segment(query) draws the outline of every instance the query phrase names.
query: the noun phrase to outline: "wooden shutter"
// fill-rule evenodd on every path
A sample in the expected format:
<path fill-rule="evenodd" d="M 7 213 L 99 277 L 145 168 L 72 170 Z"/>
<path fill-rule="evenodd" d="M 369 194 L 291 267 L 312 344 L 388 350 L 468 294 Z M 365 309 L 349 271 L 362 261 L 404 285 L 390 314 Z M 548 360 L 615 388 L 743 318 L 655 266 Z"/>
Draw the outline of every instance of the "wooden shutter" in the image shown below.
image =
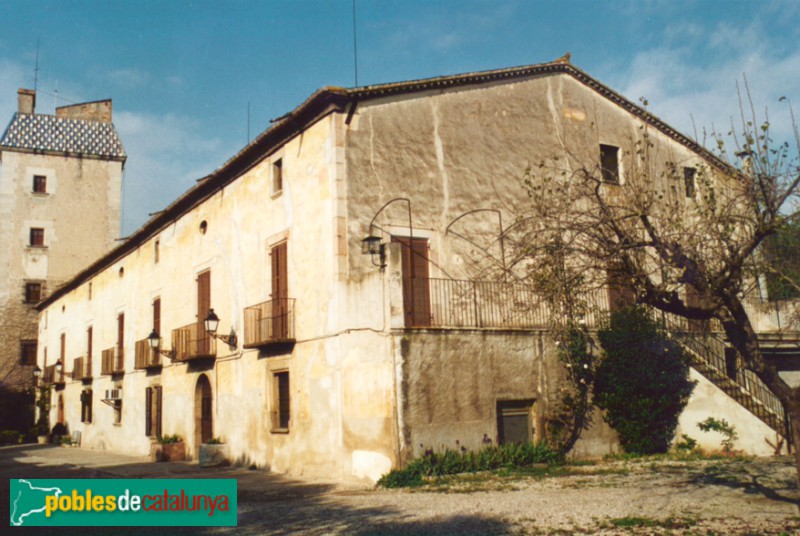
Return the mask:
<path fill-rule="evenodd" d="M 161 336 L 161 327 L 160 329 L 161 323 L 160 321 L 161 317 L 161 298 L 156 298 L 153 302 L 153 329 Z"/>
<path fill-rule="evenodd" d="M 284 242 L 271 248 L 272 298 L 272 338 L 277 339 L 284 339 L 288 337 L 288 321 L 287 317 L 288 305 L 288 273 L 287 250 L 287 243 Z"/>
<path fill-rule="evenodd" d="M 429 275 L 428 244 L 427 239 L 419 238 L 414 239 L 393 237 L 391 241 L 401 243 L 401 257 L 403 281 L 403 294 L 405 326 L 429 326 L 431 322 L 429 284 Z"/>
<path fill-rule="evenodd" d="M 93 342 L 93 328 L 91 325 L 87 330 L 87 357 L 86 372 L 87 376 L 92 376 L 92 364 Z"/>
<path fill-rule="evenodd" d="M 162 437 L 162 386 L 157 386 L 154 388 L 155 392 L 155 431 L 154 429 L 155 434 L 158 438 Z"/>
<path fill-rule="evenodd" d="M 207 317 L 211 307 L 210 284 L 210 269 L 197 275 L 197 320 L 198 324 L 197 331 L 197 355 L 206 355 L 210 353 L 210 340 L 208 335 L 205 330 L 204 323 L 205 318 Z"/>
<path fill-rule="evenodd" d="M 145 408 L 146 412 L 145 419 L 145 436 L 152 436 L 152 413 L 153 391 L 151 387 L 146 387 Z"/>
<path fill-rule="evenodd" d="M 125 316 L 123 312 L 118 315 L 117 349 L 116 362 L 115 371 L 122 371 L 124 368 L 124 330 Z"/>

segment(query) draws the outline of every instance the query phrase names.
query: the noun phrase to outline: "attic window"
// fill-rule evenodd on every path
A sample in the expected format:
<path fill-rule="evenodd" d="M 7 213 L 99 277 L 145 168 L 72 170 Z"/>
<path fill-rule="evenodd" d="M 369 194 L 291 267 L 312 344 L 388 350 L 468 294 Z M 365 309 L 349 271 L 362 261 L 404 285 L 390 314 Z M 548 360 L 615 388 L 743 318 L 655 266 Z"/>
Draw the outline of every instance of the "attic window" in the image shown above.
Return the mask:
<path fill-rule="evenodd" d="M 281 193 L 283 188 L 283 180 L 282 161 L 282 157 L 273 162 L 272 167 L 272 194 L 276 195 Z"/>
<path fill-rule="evenodd" d="M 608 145 L 600 144 L 600 157 L 602 180 L 607 183 L 618 184 L 620 183 L 619 165 L 619 147 Z"/>
<path fill-rule="evenodd" d="M 200 223 L 199 230 L 202 235 L 206 234 L 208 225 L 206 220 L 204 220 Z"/>

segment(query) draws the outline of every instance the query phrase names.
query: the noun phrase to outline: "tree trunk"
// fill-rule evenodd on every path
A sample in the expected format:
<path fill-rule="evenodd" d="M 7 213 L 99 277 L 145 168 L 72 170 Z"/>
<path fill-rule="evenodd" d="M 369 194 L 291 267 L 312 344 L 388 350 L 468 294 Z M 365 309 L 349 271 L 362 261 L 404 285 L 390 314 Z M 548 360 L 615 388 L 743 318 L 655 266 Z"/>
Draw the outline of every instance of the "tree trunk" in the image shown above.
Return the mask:
<path fill-rule="evenodd" d="M 789 418 L 791 438 L 786 438 L 787 449 L 791 444 L 791 447 L 794 451 L 794 455 L 798 481 L 800 483 L 800 449 L 795 441 L 800 437 L 800 400 L 793 396 L 791 402 L 786 405 L 787 418 Z"/>

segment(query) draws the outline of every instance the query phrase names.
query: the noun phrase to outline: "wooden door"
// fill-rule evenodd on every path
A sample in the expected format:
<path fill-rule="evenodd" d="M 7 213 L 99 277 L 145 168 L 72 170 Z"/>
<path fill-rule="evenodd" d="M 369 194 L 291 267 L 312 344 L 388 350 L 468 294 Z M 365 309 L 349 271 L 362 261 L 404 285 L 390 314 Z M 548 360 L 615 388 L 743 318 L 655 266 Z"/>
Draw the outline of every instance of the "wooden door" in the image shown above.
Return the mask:
<path fill-rule="evenodd" d="M 431 326 L 429 279 L 428 240 L 423 238 L 408 238 L 392 237 L 392 241 L 402 244 L 401 255 L 403 286 L 403 295 L 405 326 L 410 327 Z"/>
<path fill-rule="evenodd" d="M 196 385 L 195 396 L 195 436 L 196 448 L 203 443 L 207 443 L 213 436 L 213 403 L 211 387 L 207 376 L 204 374 L 199 377 Z"/>
<path fill-rule="evenodd" d="M 272 335 L 271 339 L 280 340 L 288 338 L 288 274 L 287 251 L 287 243 L 284 242 L 271 248 L 272 296 Z"/>

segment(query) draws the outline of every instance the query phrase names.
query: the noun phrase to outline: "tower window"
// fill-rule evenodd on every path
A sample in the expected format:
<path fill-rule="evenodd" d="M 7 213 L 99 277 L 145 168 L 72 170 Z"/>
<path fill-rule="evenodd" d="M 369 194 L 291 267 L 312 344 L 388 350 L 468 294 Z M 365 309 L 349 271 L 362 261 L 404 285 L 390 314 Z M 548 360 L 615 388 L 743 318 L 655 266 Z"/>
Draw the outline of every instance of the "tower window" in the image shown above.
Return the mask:
<path fill-rule="evenodd" d="M 47 177 L 43 175 L 33 175 L 33 192 L 42 194 L 47 193 Z"/>
<path fill-rule="evenodd" d="M 30 228 L 30 246 L 35 247 L 44 247 L 44 236 L 45 230 L 42 228 Z"/>
<path fill-rule="evenodd" d="M 42 298 L 42 284 L 37 282 L 29 282 L 25 284 L 25 303 L 38 303 Z"/>

